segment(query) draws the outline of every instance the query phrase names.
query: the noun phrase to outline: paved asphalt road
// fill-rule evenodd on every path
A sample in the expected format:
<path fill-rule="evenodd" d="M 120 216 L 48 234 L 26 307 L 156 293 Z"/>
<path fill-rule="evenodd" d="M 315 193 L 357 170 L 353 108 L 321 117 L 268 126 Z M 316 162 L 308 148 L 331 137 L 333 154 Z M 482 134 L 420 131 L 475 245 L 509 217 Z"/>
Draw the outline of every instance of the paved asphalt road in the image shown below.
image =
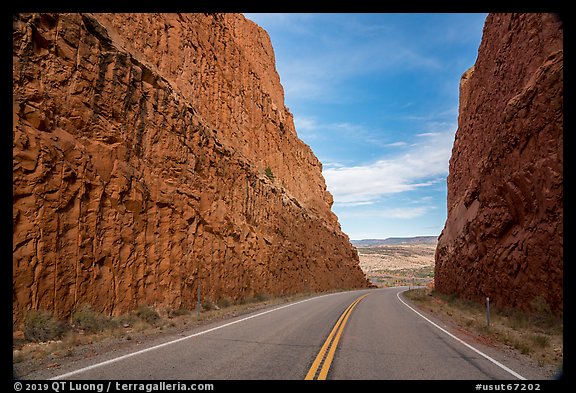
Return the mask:
<path fill-rule="evenodd" d="M 130 352 L 109 354 L 87 363 L 79 363 L 56 370 L 46 370 L 35 378 L 92 379 L 148 379 L 171 380 L 234 379 L 304 379 L 337 322 L 350 305 L 362 295 L 367 294 L 351 311 L 341 332 L 326 379 L 517 379 L 515 376 L 436 327 L 402 302 L 397 295 L 408 288 L 396 287 L 329 294 L 259 311 L 232 319 L 197 328 L 183 335 L 139 346 L 138 353 Z M 493 348 L 481 348 L 492 358 L 527 378 L 543 378 Z"/>

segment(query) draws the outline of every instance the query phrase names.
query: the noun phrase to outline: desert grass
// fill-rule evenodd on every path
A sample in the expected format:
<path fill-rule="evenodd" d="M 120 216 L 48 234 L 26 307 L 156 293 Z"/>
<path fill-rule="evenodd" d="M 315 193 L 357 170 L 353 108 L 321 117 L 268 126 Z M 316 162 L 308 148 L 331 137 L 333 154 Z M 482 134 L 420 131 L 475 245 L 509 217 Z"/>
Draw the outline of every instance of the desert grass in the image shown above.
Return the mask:
<path fill-rule="evenodd" d="M 386 245 L 375 247 L 357 248 L 360 262 L 360 266 L 371 282 L 380 287 L 407 286 L 413 286 L 426 285 L 432 281 L 434 274 L 434 255 L 436 246 L 427 244 L 418 244 L 414 245 Z"/>
<path fill-rule="evenodd" d="M 386 245 L 375 247 L 357 248 L 360 261 L 360 266 L 365 273 L 369 274 L 383 269 L 390 271 L 406 269 L 417 269 L 425 267 L 434 266 L 434 258 L 436 245 L 425 244 L 423 245 Z"/>
<path fill-rule="evenodd" d="M 73 355 L 78 348 L 110 339 L 132 341 L 151 335 L 176 329 L 189 328 L 209 322 L 226 318 L 234 317 L 266 307 L 307 298 L 317 294 L 312 292 L 281 296 L 273 296 L 263 293 L 256 293 L 252 296 L 235 301 L 224 297 L 213 299 L 205 298 L 201 303 L 201 311 L 199 315 L 196 309 L 180 309 L 157 310 L 144 304 L 131 312 L 117 317 L 109 317 L 94 311 L 90 305 L 83 305 L 73 312 L 69 321 L 58 321 L 49 311 L 39 311 L 29 312 L 25 322 L 24 339 L 13 339 L 13 362 L 17 363 L 34 360 L 66 358 Z"/>
<path fill-rule="evenodd" d="M 428 288 L 420 288 L 405 292 L 405 296 L 422 309 L 443 318 L 447 318 L 465 330 L 473 333 L 482 339 L 507 345 L 530 357 L 541 366 L 547 365 L 557 369 L 562 368 L 563 354 L 563 316 L 551 312 L 548 306 L 539 297 L 534 301 L 530 312 L 511 309 L 501 309 L 490 306 L 490 326 L 487 325 L 486 310 L 485 305 L 451 295 L 441 294 Z"/>

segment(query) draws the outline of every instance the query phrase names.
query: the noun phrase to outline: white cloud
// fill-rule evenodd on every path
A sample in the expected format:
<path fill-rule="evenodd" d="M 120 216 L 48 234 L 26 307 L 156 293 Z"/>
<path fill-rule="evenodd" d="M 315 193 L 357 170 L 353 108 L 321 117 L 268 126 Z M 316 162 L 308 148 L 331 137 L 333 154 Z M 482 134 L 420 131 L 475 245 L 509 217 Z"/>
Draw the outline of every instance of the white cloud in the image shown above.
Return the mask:
<path fill-rule="evenodd" d="M 372 163 L 364 165 L 326 168 L 323 172 L 329 190 L 334 197 L 335 203 L 349 205 L 354 204 L 375 202 L 385 195 L 405 192 L 434 185 L 442 181 L 448 172 L 448 166 L 454 135 L 453 131 L 434 134 L 425 139 L 425 143 L 416 144 L 405 153 L 391 157 L 387 157 Z"/>
<path fill-rule="evenodd" d="M 436 70 L 442 68 L 439 61 L 418 52 L 414 49 L 399 47 L 396 43 L 384 42 L 371 42 L 358 45 L 327 50 L 322 48 L 310 54 L 292 53 L 277 53 L 277 67 L 287 100 L 318 100 L 324 102 L 336 102 L 340 103 L 346 100 L 354 100 L 353 96 L 339 95 L 340 87 L 353 78 L 370 75 L 377 77 L 383 73 L 389 74 L 406 72 L 410 70 Z M 374 47 L 380 48 L 376 53 Z"/>
<path fill-rule="evenodd" d="M 424 203 L 422 202 L 430 203 L 432 202 L 434 198 L 431 196 L 426 196 L 413 200 L 409 203 L 415 204 Z"/>
<path fill-rule="evenodd" d="M 298 116 L 294 115 L 294 124 L 297 131 L 314 131 L 318 129 L 318 124 L 315 119 L 306 117 Z"/>
<path fill-rule="evenodd" d="M 364 16 L 355 15 L 341 16 L 330 14 L 245 14 L 245 16 L 259 24 L 269 32 L 275 49 L 277 67 L 285 93 L 286 100 L 319 100 L 323 102 L 341 102 L 346 99 L 354 99 L 354 97 L 339 95 L 339 88 L 352 78 L 369 75 L 377 76 L 383 73 L 404 73 L 410 70 L 437 70 L 443 67 L 441 60 L 418 42 L 399 38 L 397 29 L 389 25 L 390 21 L 372 21 L 367 24 Z"/>
<path fill-rule="evenodd" d="M 341 168 L 346 167 L 346 165 L 340 162 L 328 161 L 322 162 L 323 168 L 327 169 L 328 168 Z"/>
<path fill-rule="evenodd" d="M 387 147 L 403 147 L 408 145 L 408 143 L 403 141 L 397 141 L 399 142 L 395 142 L 384 145 Z"/>
<path fill-rule="evenodd" d="M 321 99 L 327 97 L 331 97 L 330 93 L 330 83 L 327 81 L 322 81 L 323 77 L 316 75 L 314 72 L 298 71 L 303 68 L 298 65 L 289 65 L 283 68 L 279 63 L 278 68 L 280 75 L 281 83 L 284 87 L 285 96 L 287 100 L 293 99 L 303 99 L 307 100 L 316 99 Z"/>
<path fill-rule="evenodd" d="M 416 218 L 422 216 L 427 212 L 428 208 L 426 207 L 416 207 L 412 208 L 396 208 L 380 210 L 377 214 L 381 217 L 386 218 L 411 219 Z"/>
<path fill-rule="evenodd" d="M 438 136 L 441 134 L 437 132 L 427 132 L 425 133 L 416 134 L 417 137 L 431 137 Z"/>
<path fill-rule="evenodd" d="M 339 206 L 344 207 L 352 207 L 363 206 L 372 205 L 375 203 L 372 201 L 357 201 L 353 202 L 345 202 L 339 203 Z"/>
<path fill-rule="evenodd" d="M 335 138 L 348 138 L 352 140 L 357 144 L 361 143 L 383 148 L 390 147 L 403 147 L 409 144 L 403 141 L 388 142 L 389 136 L 392 132 L 378 128 L 369 127 L 363 124 L 347 122 L 320 122 L 314 117 L 307 117 L 296 114 L 294 116 L 294 122 L 297 133 L 303 140 L 321 140 L 330 143 L 334 143 Z"/>
<path fill-rule="evenodd" d="M 346 211 L 339 214 L 340 218 L 356 218 L 354 219 L 362 218 L 407 219 L 417 218 L 426 215 L 424 214 L 434 207 L 426 206 L 421 206 L 417 207 L 403 207 L 366 210 L 358 211 Z"/>
<path fill-rule="evenodd" d="M 266 30 L 277 29 L 299 34 L 312 34 L 311 29 L 314 25 L 309 25 L 309 21 L 313 20 L 315 14 L 303 13 L 244 13 L 243 15 L 265 29 Z"/>

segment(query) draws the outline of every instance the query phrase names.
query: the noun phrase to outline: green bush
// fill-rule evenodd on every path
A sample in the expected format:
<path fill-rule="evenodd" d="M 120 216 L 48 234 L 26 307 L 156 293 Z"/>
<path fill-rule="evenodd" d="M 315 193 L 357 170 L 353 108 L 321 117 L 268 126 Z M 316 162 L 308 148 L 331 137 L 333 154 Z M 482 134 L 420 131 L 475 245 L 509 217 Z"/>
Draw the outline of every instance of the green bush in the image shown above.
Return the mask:
<path fill-rule="evenodd" d="M 218 299 L 217 303 L 218 307 L 223 308 L 229 307 L 231 304 L 231 303 L 230 299 L 226 297 L 221 297 L 223 298 Z"/>
<path fill-rule="evenodd" d="M 532 311 L 529 318 L 531 323 L 536 326 L 547 331 L 557 328 L 562 325 L 562 316 L 559 314 L 555 314 L 546 300 L 543 296 L 539 295 L 530 302 L 530 304 Z"/>
<path fill-rule="evenodd" d="M 105 329 L 114 327 L 118 323 L 112 320 L 104 315 L 93 310 L 90 305 L 84 304 L 72 314 L 72 323 L 77 327 L 87 332 L 92 333 L 97 333 L 101 332 Z"/>
<path fill-rule="evenodd" d="M 66 331 L 66 325 L 62 322 L 53 317 L 49 311 L 39 310 L 31 310 L 26 315 L 24 333 L 26 339 L 30 341 L 41 342 L 60 339 Z"/>
<path fill-rule="evenodd" d="M 531 310 L 536 314 L 543 315 L 548 315 L 552 314 L 552 312 L 550 306 L 543 295 L 538 295 L 531 300 L 530 303 Z"/>
<path fill-rule="evenodd" d="M 160 318 L 159 314 L 156 311 L 145 305 L 141 305 L 136 311 L 136 315 L 141 319 L 149 324 L 155 324 Z"/>
<path fill-rule="evenodd" d="M 127 327 L 134 326 L 138 319 L 139 318 L 132 313 L 128 313 L 119 316 L 115 318 L 114 319 L 117 325 L 124 327 Z"/>
<path fill-rule="evenodd" d="M 546 335 L 540 334 L 531 334 L 530 339 L 537 347 L 542 348 L 546 348 L 550 346 L 550 337 Z"/>
<path fill-rule="evenodd" d="M 256 302 L 260 302 L 265 301 L 269 299 L 269 297 L 267 294 L 258 292 L 256 294 L 255 292 L 254 298 Z"/>
<path fill-rule="evenodd" d="M 410 299 L 416 301 L 427 301 L 430 299 L 427 295 L 426 289 L 421 288 L 417 289 L 412 289 L 403 293 Z"/>
<path fill-rule="evenodd" d="M 209 299 L 204 299 L 206 300 L 202 301 L 201 306 L 204 311 L 209 311 L 213 309 L 214 307 L 214 306 L 213 302 Z"/>
<path fill-rule="evenodd" d="M 265 171 L 265 175 L 269 178 L 267 179 L 274 180 L 274 176 L 272 171 L 270 167 L 266 167 L 264 173 Z"/>

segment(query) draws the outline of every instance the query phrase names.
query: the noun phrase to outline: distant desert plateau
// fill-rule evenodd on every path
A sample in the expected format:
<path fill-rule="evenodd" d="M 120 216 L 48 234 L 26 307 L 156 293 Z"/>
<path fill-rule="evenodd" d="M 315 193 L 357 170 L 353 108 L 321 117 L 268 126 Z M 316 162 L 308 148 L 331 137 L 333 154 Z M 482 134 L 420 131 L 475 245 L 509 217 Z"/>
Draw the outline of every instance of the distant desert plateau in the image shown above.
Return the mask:
<path fill-rule="evenodd" d="M 361 268 L 372 282 L 379 286 L 412 285 L 410 284 L 425 285 L 432 281 L 434 272 L 434 257 L 436 248 L 436 244 L 390 244 L 367 247 L 357 247 Z"/>

